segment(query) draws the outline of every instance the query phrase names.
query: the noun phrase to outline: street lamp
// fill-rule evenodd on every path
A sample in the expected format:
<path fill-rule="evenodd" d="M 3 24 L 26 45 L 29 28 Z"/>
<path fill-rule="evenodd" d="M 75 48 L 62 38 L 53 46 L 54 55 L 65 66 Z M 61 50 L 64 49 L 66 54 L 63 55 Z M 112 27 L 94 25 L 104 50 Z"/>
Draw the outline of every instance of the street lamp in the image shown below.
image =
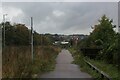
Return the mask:
<path fill-rule="evenodd" d="M 7 14 L 3 14 L 3 32 L 4 30 L 3 36 L 4 34 L 3 41 L 4 42 L 3 45 L 4 49 L 5 47 L 5 16 L 7 16 Z"/>

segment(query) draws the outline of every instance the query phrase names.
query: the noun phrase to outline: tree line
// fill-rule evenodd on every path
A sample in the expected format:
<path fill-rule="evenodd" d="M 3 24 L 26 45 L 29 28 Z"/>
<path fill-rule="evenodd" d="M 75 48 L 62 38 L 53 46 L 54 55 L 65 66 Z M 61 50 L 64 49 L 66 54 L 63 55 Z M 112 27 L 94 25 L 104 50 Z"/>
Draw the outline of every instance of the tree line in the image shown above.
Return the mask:
<path fill-rule="evenodd" d="M 30 45 L 31 43 L 31 29 L 28 29 L 25 24 L 13 24 L 13 25 L 9 22 L 5 22 L 5 40 L 5 45 Z M 54 42 L 53 41 L 52 35 L 48 34 L 40 34 L 35 31 L 33 33 L 33 41 L 34 45 L 50 45 Z M 4 36 L 4 34 L 3 36 L 4 31 L 3 26 L 2 28 L 2 40 Z M 4 25 L 4 23 L 1 23 L 2 26 Z M 3 44 L 3 39 L 2 42 Z"/>
<path fill-rule="evenodd" d="M 120 34 L 117 32 L 115 32 L 114 28 L 116 28 L 115 24 L 114 26 L 113 24 L 113 20 L 108 18 L 106 15 L 103 15 L 99 21 L 99 24 L 98 24 L 93 27 L 91 27 L 93 30 L 88 37 L 84 39 L 79 42 L 78 48 L 86 47 L 91 48 L 101 48 L 101 49 L 96 57 L 96 59 L 103 60 L 107 63 L 118 65 L 119 63 L 120 56 L 119 51 L 118 52 L 120 46 L 119 42 L 120 38 Z"/>

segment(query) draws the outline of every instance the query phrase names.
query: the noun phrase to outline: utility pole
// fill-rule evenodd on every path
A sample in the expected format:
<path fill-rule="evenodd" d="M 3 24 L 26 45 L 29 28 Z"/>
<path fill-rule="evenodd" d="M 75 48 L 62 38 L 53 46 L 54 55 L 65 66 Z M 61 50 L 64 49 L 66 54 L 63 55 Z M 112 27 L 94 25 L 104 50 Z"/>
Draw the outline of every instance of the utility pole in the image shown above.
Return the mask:
<path fill-rule="evenodd" d="M 5 16 L 7 16 L 7 14 L 3 14 L 3 46 L 5 49 Z"/>
<path fill-rule="evenodd" d="M 31 16 L 31 49 L 32 61 L 33 63 L 33 18 Z"/>

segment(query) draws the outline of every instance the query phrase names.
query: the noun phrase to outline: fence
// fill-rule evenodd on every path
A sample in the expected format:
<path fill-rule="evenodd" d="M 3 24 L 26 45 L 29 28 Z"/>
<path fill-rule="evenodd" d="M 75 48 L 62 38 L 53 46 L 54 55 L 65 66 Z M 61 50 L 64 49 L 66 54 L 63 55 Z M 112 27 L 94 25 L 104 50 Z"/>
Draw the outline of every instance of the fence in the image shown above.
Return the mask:
<path fill-rule="evenodd" d="M 102 78 L 106 78 L 108 80 L 112 80 L 109 75 L 108 75 L 102 71 L 97 68 L 97 67 L 93 65 L 89 62 L 86 60 L 84 60 L 92 69 L 98 71 L 96 72 L 100 73 Z"/>

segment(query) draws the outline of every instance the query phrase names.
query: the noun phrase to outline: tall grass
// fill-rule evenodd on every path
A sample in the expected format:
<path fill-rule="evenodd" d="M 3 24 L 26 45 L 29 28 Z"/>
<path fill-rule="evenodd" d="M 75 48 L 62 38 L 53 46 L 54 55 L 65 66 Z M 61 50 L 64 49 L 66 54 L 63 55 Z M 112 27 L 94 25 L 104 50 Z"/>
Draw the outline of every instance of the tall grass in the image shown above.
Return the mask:
<path fill-rule="evenodd" d="M 16 78 L 29 77 L 33 77 L 34 74 L 38 74 L 39 72 L 39 74 L 43 72 L 49 71 L 53 69 L 54 69 L 55 59 L 55 58 L 59 52 L 60 50 L 60 49 L 53 46 L 35 46 L 34 49 L 34 57 L 33 61 L 32 61 L 30 46 L 6 46 L 2 53 L 2 60 L 3 58 L 2 63 L 3 67 L 2 71 L 3 69 L 2 76 L 4 78 Z"/>
<path fill-rule="evenodd" d="M 114 64 L 109 64 L 101 60 L 95 60 L 87 58 L 87 62 L 88 61 L 94 65 L 101 70 L 105 72 L 107 73 L 105 74 L 107 74 L 112 78 L 116 80 L 119 80 L 120 78 L 118 75 L 118 71 L 119 73 L 117 66 L 112 65 Z"/>
<path fill-rule="evenodd" d="M 113 79 L 111 80 L 119 80 L 120 78 L 118 76 L 118 70 L 117 72 L 118 69 L 114 66 L 112 64 L 108 64 L 104 62 L 99 60 L 100 61 L 91 59 L 87 58 L 89 57 L 84 57 L 81 52 L 76 50 L 77 49 L 71 48 L 69 50 L 73 56 L 74 58 L 73 64 L 74 63 L 78 65 L 79 65 L 81 71 L 87 72 L 88 73 L 96 80 L 106 80 L 106 79 L 101 77 L 100 73 L 98 73 L 87 65 L 84 60 L 85 59 L 86 59 L 95 66 L 106 73 L 107 74 Z"/>

